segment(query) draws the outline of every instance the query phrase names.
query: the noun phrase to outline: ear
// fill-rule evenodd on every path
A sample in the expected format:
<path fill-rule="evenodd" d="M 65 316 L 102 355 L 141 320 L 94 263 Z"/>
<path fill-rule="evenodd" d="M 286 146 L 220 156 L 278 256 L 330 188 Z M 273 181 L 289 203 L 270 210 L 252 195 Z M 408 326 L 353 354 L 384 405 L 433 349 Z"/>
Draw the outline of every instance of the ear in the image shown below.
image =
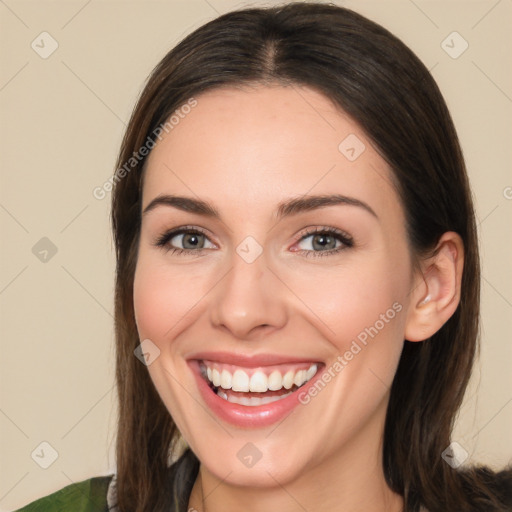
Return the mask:
<path fill-rule="evenodd" d="M 438 331 L 456 310 L 460 301 L 460 295 L 464 257 L 464 246 L 460 235 L 454 232 L 446 232 L 440 239 L 432 256 L 420 262 L 420 270 L 416 273 L 411 293 L 405 329 L 405 339 L 411 341 L 423 341 L 429 338 Z"/>

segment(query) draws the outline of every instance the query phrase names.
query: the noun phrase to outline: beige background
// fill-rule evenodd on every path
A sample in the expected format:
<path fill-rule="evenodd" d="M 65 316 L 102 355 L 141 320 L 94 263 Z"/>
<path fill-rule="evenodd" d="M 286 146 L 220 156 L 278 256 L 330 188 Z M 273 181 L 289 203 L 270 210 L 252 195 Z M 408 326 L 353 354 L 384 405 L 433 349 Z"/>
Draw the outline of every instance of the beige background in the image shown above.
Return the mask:
<path fill-rule="evenodd" d="M 0 510 L 10 510 L 77 480 L 110 472 L 114 467 L 115 404 L 112 303 L 114 262 L 109 225 L 109 198 L 96 200 L 91 191 L 111 176 L 124 127 L 147 74 L 166 52 L 186 34 L 218 14 L 243 5 L 267 5 L 279 2 L 232 2 L 224 0 L 151 1 L 4 1 L 0 2 L 1 41 L 0 102 L 2 121 L 0 129 L 2 257 L 0 271 L 0 301 L 2 325 L 0 428 Z M 512 220 L 511 129 L 512 92 L 510 20 L 512 16 L 512 1 L 447 1 L 405 0 L 390 2 L 349 1 L 343 3 L 382 24 L 406 42 L 428 66 L 441 87 L 458 128 L 475 194 L 483 257 L 482 355 L 453 436 L 470 454 L 469 462 L 484 462 L 498 468 L 512 457 L 512 331 L 510 319 L 512 312 Z M 440 45 L 455 30 L 470 44 L 467 50 L 455 60 Z M 58 49 L 45 60 L 30 47 L 33 40 L 43 52 L 40 34 L 45 30 L 58 42 Z M 49 238 L 58 251 L 43 261 L 45 245 L 34 247 L 43 236 Z M 50 462 L 51 449 L 39 443 L 47 441 L 59 456 L 46 470 L 35 462 Z M 462 40 L 456 39 L 452 46 L 461 49 Z M 44 48 L 50 49 L 50 39 L 45 39 Z"/>

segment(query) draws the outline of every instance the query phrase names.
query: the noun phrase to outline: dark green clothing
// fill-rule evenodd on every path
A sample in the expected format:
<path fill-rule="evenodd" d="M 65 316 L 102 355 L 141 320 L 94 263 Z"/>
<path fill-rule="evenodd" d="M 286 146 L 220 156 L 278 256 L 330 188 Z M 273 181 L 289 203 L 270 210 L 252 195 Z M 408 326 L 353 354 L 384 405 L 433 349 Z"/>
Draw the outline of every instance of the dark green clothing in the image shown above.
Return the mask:
<path fill-rule="evenodd" d="M 20 509 L 14 512 L 108 512 L 107 497 L 108 487 L 113 475 L 108 476 L 95 477 L 82 481 L 71 484 L 45 497 L 36 500 Z"/>

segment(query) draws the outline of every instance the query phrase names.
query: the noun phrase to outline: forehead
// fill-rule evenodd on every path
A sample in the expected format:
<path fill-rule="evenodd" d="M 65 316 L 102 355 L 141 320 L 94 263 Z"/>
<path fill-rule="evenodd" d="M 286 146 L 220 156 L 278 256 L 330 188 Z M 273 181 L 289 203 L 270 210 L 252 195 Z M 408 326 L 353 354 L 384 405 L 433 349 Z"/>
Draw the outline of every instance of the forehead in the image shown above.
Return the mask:
<path fill-rule="evenodd" d="M 143 194 L 143 207 L 159 194 L 174 193 L 196 196 L 219 205 L 220 209 L 240 208 L 257 214 L 260 210 L 270 209 L 285 198 L 310 194 L 327 194 L 338 193 L 352 196 L 372 204 L 374 209 L 383 212 L 401 214 L 389 167 L 372 146 L 361 127 L 325 96 L 309 88 L 294 86 L 260 86 L 248 88 L 226 88 L 210 91 L 196 97 L 197 104 L 174 118 L 172 128 L 157 144 L 147 158 Z"/>

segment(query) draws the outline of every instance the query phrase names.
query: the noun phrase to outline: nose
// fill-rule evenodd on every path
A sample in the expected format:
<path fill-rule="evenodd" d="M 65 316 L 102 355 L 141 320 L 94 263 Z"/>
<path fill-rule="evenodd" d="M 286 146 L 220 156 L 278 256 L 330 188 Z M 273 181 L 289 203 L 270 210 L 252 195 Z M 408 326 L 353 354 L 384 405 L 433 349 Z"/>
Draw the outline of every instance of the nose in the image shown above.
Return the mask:
<path fill-rule="evenodd" d="M 238 340 L 256 340 L 285 325 L 288 317 L 286 298 L 286 289 L 269 266 L 264 252 L 255 260 L 251 262 L 245 260 L 235 252 L 231 261 L 232 265 L 230 269 L 213 290 L 210 313 L 211 322 L 214 327 L 225 331 Z"/>

